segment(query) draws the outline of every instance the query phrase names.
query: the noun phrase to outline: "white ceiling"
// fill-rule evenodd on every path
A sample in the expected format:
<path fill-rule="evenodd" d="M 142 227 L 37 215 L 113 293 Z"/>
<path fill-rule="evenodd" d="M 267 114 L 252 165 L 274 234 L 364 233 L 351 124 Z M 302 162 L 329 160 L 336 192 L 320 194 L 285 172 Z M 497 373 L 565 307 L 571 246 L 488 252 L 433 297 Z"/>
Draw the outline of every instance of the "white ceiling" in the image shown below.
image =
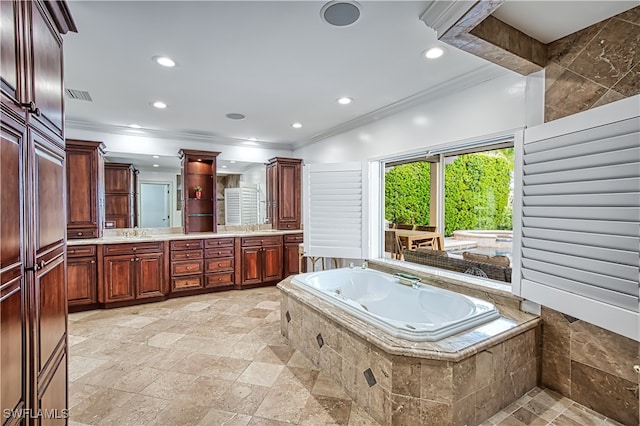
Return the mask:
<path fill-rule="evenodd" d="M 552 42 L 596 23 L 634 7 L 640 5 L 638 0 L 617 1 L 613 0 L 602 1 L 586 0 L 506 0 L 492 15 L 545 44 Z"/>
<path fill-rule="evenodd" d="M 128 125 L 134 123 L 143 127 L 137 134 L 147 131 L 172 135 L 191 136 L 240 144 L 252 137 L 267 145 L 291 147 L 309 141 L 382 108 L 433 89 L 456 77 L 488 67 L 498 67 L 467 53 L 447 46 L 445 56 L 437 60 L 426 60 L 421 55 L 427 48 L 442 44 L 435 39 L 435 32 L 418 19 L 428 4 L 423 1 L 361 1 L 361 18 L 349 27 L 332 27 L 321 20 L 320 11 L 325 2 L 299 1 L 94 1 L 70 0 L 70 8 L 79 32 L 65 35 L 65 87 L 90 92 L 94 102 L 66 99 L 67 129 L 92 129 L 125 133 Z M 542 7 L 542 16 L 526 10 L 527 21 L 545 21 L 553 14 L 550 4 L 565 2 L 526 2 L 528 7 Z M 179 64 L 174 68 L 164 68 L 151 61 L 155 55 L 169 55 Z M 576 11 L 556 25 L 563 28 L 581 16 L 585 6 L 581 5 Z M 247 119 L 237 121 L 226 119 L 225 114 L 233 112 L 245 114 Z M 160 99 L 169 105 L 165 110 L 154 109 L 149 103 Z M 346 95 L 355 99 L 351 105 L 339 105 L 335 100 Z M 303 123 L 302 129 L 294 129 L 289 125 L 296 121 Z M 511 5 L 507 3 L 505 15 L 517 15 L 524 12 L 509 12 Z M 170 152 L 177 152 L 181 146 L 177 145 Z M 586 2 L 599 4 L 621 2 Z"/>

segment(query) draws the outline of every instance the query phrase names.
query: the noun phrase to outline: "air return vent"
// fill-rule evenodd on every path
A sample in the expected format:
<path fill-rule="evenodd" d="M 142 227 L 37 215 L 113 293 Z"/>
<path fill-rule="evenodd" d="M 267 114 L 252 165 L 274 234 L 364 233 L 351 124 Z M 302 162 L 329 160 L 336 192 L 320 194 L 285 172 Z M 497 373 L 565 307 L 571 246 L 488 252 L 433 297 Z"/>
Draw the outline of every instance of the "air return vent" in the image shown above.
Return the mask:
<path fill-rule="evenodd" d="M 73 89 L 65 89 L 66 94 L 68 98 L 79 100 L 92 102 L 92 98 L 88 91 L 85 91 Z"/>

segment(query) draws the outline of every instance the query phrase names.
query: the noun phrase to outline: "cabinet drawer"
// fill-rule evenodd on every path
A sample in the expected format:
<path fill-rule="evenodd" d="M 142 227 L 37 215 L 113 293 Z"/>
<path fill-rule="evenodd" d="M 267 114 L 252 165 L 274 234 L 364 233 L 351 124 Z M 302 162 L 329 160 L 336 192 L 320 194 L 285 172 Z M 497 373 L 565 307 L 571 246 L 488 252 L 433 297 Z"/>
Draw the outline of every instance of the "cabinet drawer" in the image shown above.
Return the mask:
<path fill-rule="evenodd" d="M 209 249 L 205 250 L 205 258 L 213 258 L 226 257 L 230 257 L 234 256 L 234 248 L 232 247 L 220 247 L 222 248 L 217 248 Z"/>
<path fill-rule="evenodd" d="M 104 255 L 131 254 L 147 253 L 162 252 L 164 242 L 158 242 L 132 243 L 118 244 L 112 244 L 104 245 L 103 252 Z"/>
<path fill-rule="evenodd" d="M 234 245 L 234 238 L 214 238 L 216 239 L 211 239 L 205 240 L 205 247 L 207 248 L 224 247 L 233 247 Z"/>
<path fill-rule="evenodd" d="M 67 229 L 67 239 L 77 239 L 94 238 L 98 237 L 96 228 L 88 228 L 86 229 Z"/>
<path fill-rule="evenodd" d="M 192 276 L 186 277 L 176 278 L 172 279 L 172 290 L 174 291 L 194 289 L 203 287 L 202 282 L 202 276 Z"/>
<path fill-rule="evenodd" d="M 259 236 L 257 237 L 243 237 L 241 240 L 241 245 L 244 247 L 254 246 L 277 245 L 282 243 L 282 236 Z"/>
<path fill-rule="evenodd" d="M 171 250 L 184 250 L 203 249 L 203 240 L 179 240 L 177 241 L 172 241 L 170 246 Z"/>
<path fill-rule="evenodd" d="M 225 272 L 223 273 L 209 274 L 205 275 L 205 287 L 211 287 L 226 286 L 234 284 L 234 272 Z"/>
<path fill-rule="evenodd" d="M 67 247 L 67 257 L 73 257 L 94 256 L 96 253 L 96 246 L 91 245 L 89 246 L 73 246 Z"/>
<path fill-rule="evenodd" d="M 291 234 L 289 235 L 284 235 L 284 242 L 287 243 L 299 243 L 303 242 L 303 234 Z"/>
<path fill-rule="evenodd" d="M 189 250 L 187 251 L 171 251 L 171 261 L 194 260 L 203 259 L 203 250 Z"/>
<path fill-rule="evenodd" d="M 206 260 L 205 265 L 205 273 L 215 272 L 230 271 L 234 271 L 234 258 L 221 258 L 219 259 L 210 259 Z"/>
<path fill-rule="evenodd" d="M 171 276 L 189 275 L 198 274 L 203 272 L 203 263 L 202 259 L 197 261 L 189 261 L 171 262 Z"/>

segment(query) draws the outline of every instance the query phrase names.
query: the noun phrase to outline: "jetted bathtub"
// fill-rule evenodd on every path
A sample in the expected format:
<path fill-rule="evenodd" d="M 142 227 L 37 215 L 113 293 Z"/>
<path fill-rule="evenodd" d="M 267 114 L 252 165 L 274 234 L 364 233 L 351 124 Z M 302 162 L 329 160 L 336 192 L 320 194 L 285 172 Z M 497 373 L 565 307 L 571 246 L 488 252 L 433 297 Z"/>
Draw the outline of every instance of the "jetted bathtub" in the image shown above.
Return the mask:
<path fill-rule="evenodd" d="M 412 341 L 436 341 L 488 322 L 499 317 L 499 312 L 493 304 L 482 300 L 421 283 L 412 282 L 406 279 L 371 269 L 355 268 L 343 268 L 297 275 L 291 280 L 294 285 L 307 291 L 394 336 Z"/>

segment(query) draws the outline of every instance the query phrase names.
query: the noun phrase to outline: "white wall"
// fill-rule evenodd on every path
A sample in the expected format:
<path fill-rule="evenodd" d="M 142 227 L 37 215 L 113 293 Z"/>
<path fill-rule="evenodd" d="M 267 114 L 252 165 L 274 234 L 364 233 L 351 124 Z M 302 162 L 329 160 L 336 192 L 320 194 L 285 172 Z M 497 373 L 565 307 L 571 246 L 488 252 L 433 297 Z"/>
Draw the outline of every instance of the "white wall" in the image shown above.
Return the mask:
<path fill-rule="evenodd" d="M 494 79 L 461 92 L 438 98 L 434 100 L 347 132 L 295 150 L 293 156 L 304 159 L 305 163 L 329 163 L 349 161 L 361 161 L 446 143 L 460 141 L 524 127 L 539 112 L 539 108 L 527 109 L 525 100 L 527 79 L 514 73 Z M 541 97 L 541 90 L 535 90 L 535 96 Z M 540 77 L 537 82 L 532 80 L 530 84 L 539 84 Z"/>
<path fill-rule="evenodd" d="M 176 182 L 176 174 L 179 174 L 179 170 L 177 173 L 169 172 L 160 172 L 141 170 L 138 176 L 138 185 L 141 183 L 160 182 L 165 183 L 170 183 L 171 218 L 171 227 L 182 227 L 182 211 L 177 209 Z M 138 213 L 140 213 L 139 204 L 138 206 Z M 138 194 L 140 192 L 138 187 Z"/>

